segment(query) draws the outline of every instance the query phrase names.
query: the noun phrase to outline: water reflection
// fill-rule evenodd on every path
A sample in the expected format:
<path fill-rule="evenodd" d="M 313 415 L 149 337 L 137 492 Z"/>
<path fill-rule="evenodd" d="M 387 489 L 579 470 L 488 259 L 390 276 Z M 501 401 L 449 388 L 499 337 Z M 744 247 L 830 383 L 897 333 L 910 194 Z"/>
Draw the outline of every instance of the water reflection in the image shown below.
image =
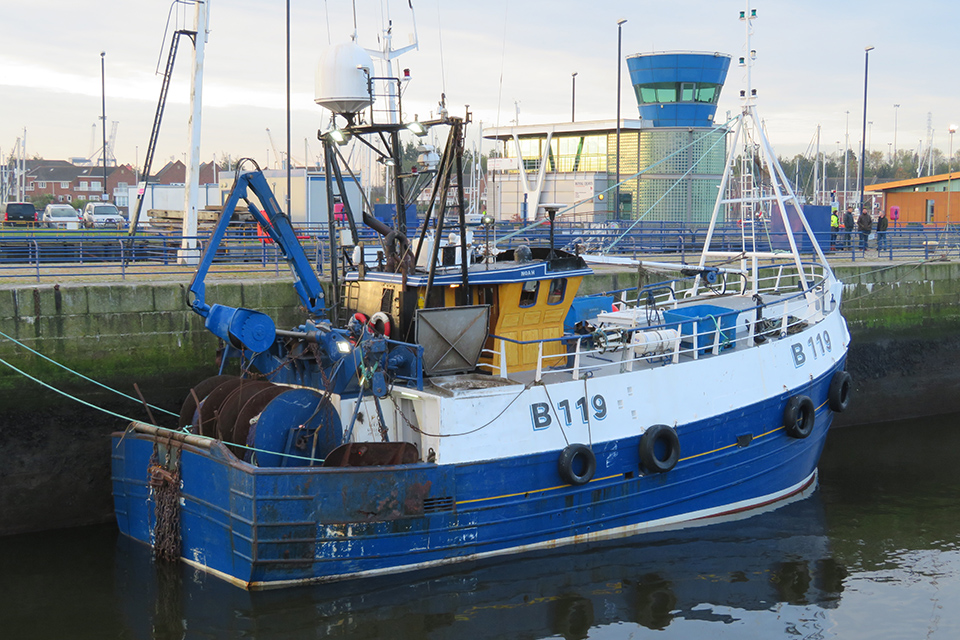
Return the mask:
<path fill-rule="evenodd" d="M 112 525 L 0 538 L 0 634 L 4 638 L 138 639 L 223 638 L 590 638 L 595 640 L 655 634 L 676 638 L 732 637 L 767 638 L 817 637 L 850 640 L 960 637 L 960 591 L 960 426 L 956 415 L 945 418 L 840 429 L 830 434 L 821 464 L 821 489 L 807 499 L 740 521 L 605 544 L 373 580 L 251 594 L 182 565 L 153 567 L 148 548 L 119 536 Z"/>
<path fill-rule="evenodd" d="M 154 568 L 147 548 L 123 538 L 117 542 L 117 588 L 124 605 L 125 620 L 137 638 L 202 637 L 223 632 L 235 637 L 466 638 L 533 638 L 556 636 L 569 640 L 587 638 L 593 628 L 619 623 L 632 623 L 653 630 L 665 630 L 680 620 L 730 622 L 731 611 L 766 611 L 782 603 L 831 609 L 839 603 L 847 570 L 834 559 L 827 535 L 822 502 L 817 494 L 753 518 L 605 544 L 458 567 L 455 572 L 404 575 L 380 579 L 251 594 L 184 566 Z"/>
<path fill-rule="evenodd" d="M 960 540 L 960 465 L 960 416 L 944 416 L 861 427 L 837 429 L 830 434 L 820 465 L 822 496 L 827 508 L 827 523 L 835 554 L 852 570 L 881 570 L 904 565 L 903 554 L 919 550 L 955 551 Z"/>

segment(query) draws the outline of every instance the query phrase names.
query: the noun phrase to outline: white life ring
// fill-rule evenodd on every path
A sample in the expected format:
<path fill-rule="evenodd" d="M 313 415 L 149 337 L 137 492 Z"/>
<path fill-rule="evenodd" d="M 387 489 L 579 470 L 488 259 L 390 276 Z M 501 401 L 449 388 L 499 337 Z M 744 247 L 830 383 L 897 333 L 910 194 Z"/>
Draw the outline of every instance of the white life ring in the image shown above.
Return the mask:
<path fill-rule="evenodd" d="M 391 322 L 389 316 L 385 313 L 381 311 L 374 314 L 371 317 L 368 324 L 369 329 L 376 335 L 389 338 L 391 334 Z"/>

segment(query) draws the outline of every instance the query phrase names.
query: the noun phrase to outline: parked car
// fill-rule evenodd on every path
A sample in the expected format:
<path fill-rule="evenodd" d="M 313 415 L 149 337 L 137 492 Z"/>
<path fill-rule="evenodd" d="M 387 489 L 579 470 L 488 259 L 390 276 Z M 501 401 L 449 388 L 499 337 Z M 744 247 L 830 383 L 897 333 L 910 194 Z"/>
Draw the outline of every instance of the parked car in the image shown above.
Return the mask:
<path fill-rule="evenodd" d="M 17 224 L 26 224 L 32 226 L 36 225 L 38 221 L 38 213 L 33 203 L 29 202 L 9 202 L 4 205 L 3 223 L 12 225 Z"/>
<path fill-rule="evenodd" d="M 42 225 L 49 228 L 58 228 L 71 230 L 75 230 L 79 229 L 83 220 L 82 214 L 78 210 L 67 204 L 57 204 L 51 203 L 46 206 L 42 216 Z"/>
<path fill-rule="evenodd" d="M 83 214 L 83 226 L 86 228 L 104 228 L 106 227 L 120 229 L 126 225 L 126 221 L 116 206 L 110 203 L 95 203 L 91 202 L 86 204 Z"/>

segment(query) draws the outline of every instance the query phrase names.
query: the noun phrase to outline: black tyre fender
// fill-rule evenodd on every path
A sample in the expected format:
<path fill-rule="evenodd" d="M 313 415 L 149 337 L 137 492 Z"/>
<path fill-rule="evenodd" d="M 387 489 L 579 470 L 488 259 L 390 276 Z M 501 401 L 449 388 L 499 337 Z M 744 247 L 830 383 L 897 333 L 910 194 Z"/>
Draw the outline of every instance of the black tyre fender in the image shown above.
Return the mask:
<path fill-rule="evenodd" d="M 833 377 L 830 384 L 828 394 L 828 403 L 830 408 L 835 412 L 839 413 L 845 411 L 849 404 L 851 389 L 852 391 L 852 377 L 845 371 L 838 371 Z"/>
<path fill-rule="evenodd" d="M 794 438 L 801 439 L 808 437 L 812 432 L 814 425 L 816 408 L 813 402 L 808 396 L 799 395 L 790 398 L 785 407 L 783 417 L 783 425 L 788 435 Z"/>
<path fill-rule="evenodd" d="M 567 483 L 573 485 L 582 485 L 588 483 L 594 476 L 596 469 L 596 457 L 590 448 L 583 444 L 571 444 L 563 449 L 558 460 L 558 471 L 561 478 Z"/>
<path fill-rule="evenodd" d="M 675 430 L 665 424 L 657 424 L 648 428 L 641 437 L 639 445 L 639 453 L 642 466 L 647 472 L 662 473 L 672 470 L 678 461 L 680 454 L 680 446 L 679 439 Z"/>

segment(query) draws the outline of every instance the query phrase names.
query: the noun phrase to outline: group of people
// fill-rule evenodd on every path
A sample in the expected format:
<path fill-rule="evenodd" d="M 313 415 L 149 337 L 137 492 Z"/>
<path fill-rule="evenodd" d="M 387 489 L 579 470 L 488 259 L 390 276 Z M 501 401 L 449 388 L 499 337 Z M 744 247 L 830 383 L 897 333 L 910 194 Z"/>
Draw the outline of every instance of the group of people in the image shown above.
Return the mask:
<path fill-rule="evenodd" d="M 874 231 L 874 222 L 869 212 L 865 209 L 861 209 L 859 216 L 855 219 L 852 205 L 847 205 L 846 210 L 841 216 L 838 209 L 831 210 L 831 251 L 853 249 L 854 231 L 860 235 L 860 251 L 865 253 L 868 248 L 870 236 Z M 882 208 L 876 223 L 877 252 L 883 251 L 886 245 L 886 234 L 888 227 L 888 220 Z M 841 222 L 843 230 L 841 234 Z"/>

